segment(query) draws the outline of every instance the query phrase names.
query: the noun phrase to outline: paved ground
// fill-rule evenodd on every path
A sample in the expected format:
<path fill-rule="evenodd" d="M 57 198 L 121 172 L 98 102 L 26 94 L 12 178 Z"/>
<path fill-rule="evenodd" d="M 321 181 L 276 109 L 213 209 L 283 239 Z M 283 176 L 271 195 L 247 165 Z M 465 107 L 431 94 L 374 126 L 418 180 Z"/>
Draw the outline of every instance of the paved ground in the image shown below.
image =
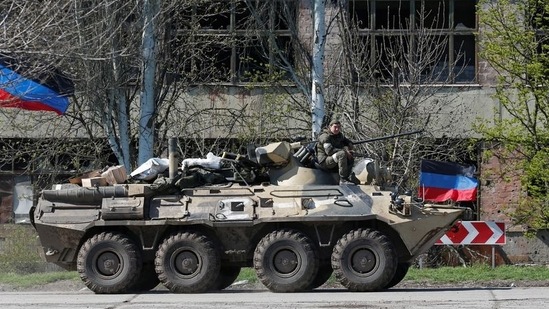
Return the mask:
<path fill-rule="evenodd" d="M 415 282 L 404 280 L 393 288 L 398 289 L 419 289 L 446 288 L 450 289 L 455 288 L 494 288 L 517 287 L 549 287 L 549 280 L 531 281 L 498 280 L 488 281 L 466 281 L 457 283 L 445 284 L 425 282 Z M 4 284 L 0 284 L 0 292 L 21 291 L 73 291 L 88 290 L 81 281 L 67 280 L 60 281 L 43 285 L 26 287 L 22 288 Z M 251 290 L 258 291 L 267 289 L 262 284 L 258 283 L 251 284 L 246 282 L 237 282 L 227 290 Z M 339 289 L 342 287 L 337 283 L 324 285 L 323 288 Z M 160 284 L 155 290 L 165 290 Z"/>
<path fill-rule="evenodd" d="M 549 301 L 549 294 L 546 287 L 506 287 L 498 288 L 396 288 L 381 292 L 367 293 L 354 293 L 341 289 L 325 288 L 305 293 L 272 293 L 266 290 L 238 289 L 202 294 L 174 294 L 164 290 L 158 290 L 142 294 L 127 294 L 97 295 L 86 289 L 78 291 L 34 291 L 0 292 L 1 305 L 2 309 L 53 308 L 87 309 L 104 308 L 112 309 L 141 308 L 147 309 L 186 308 L 204 309 L 211 308 L 245 309 L 326 308 L 442 308 L 521 308 L 536 309 L 546 308 Z"/>

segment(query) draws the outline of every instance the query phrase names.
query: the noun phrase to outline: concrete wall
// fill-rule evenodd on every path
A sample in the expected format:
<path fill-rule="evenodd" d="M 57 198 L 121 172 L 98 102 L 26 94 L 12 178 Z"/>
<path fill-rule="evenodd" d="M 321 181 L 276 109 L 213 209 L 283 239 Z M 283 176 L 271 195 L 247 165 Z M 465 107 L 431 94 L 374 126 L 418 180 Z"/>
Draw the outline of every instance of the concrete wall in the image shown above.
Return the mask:
<path fill-rule="evenodd" d="M 507 243 L 502 249 L 511 263 L 522 264 L 540 264 L 549 265 L 549 231 L 545 230 L 537 233 L 535 237 L 530 238 L 524 236 L 523 232 L 515 232 L 509 231 L 507 234 Z"/>

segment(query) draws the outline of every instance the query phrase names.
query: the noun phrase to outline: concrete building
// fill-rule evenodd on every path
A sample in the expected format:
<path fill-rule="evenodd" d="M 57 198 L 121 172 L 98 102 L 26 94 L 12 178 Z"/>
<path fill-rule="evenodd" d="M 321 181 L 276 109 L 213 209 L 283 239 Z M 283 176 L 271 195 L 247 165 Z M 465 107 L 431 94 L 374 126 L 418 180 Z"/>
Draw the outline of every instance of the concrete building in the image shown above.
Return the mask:
<path fill-rule="evenodd" d="M 339 16 L 357 25 L 355 42 L 362 42 L 368 49 L 363 60 L 377 67 L 380 80 L 390 83 L 394 76 L 391 52 L 401 43 L 396 39 L 406 32 L 411 37 L 430 29 L 432 36 L 444 39 L 437 65 L 428 69 L 433 83 L 440 82 L 436 87 L 439 96 L 450 99 L 445 112 L 449 118 L 440 117 L 437 127 L 440 135 L 471 134 L 471 124 L 478 117 L 492 119 L 497 112 L 503 113 L 498 102 L 492 98 L 497 75 L 487 62 L 478 57 L 478 46 L 475 35 L 479 31 L 476 11 L 477 0 L 344 0 L 327 2 L 327 21 Z M 295 29 L 286 16 L 294 16 L 302 43 L 311 41 L 313 33 L 312 0 L 282 1 L 296 4 L 288 12 L 288 6 L 274 5 L 262 12 L 269 15 L 269 23 L 262 26 L 261 30 L 273 36 L 273 48 L 263 49 L 253 44 L 242 44 L 250 34 L 250 29 L 246 27 L 254 15 L 241 2 L 224 1 L 230 9 L 200 19 L 201 30 L 197 34 L 202 38 L 213 38 L 201 51 L 212 62 L 207 64 L 197 59 L 189 58 L 189 68 L 199 72 L 196 84 L 209 85 L 198 88 L 187 94 L 193 102 L 202 102 L 203 106 L 226 106 L 237 110 L 242 107 L 260 110 L 265 94 L 262 90 L 250 89 L 250 84 L 257 81 L 249 72 L 269 73 L 280 53 L 289 53 L 287 58 L 294 65 L 301 60 L 290 55 L 295 46 L 290 40 Z M 501 210 L 518 202 L 521 184 L 494 178 L 483 182 L 479 202 L 481 209 L 479 220 L 504 220 L 517 235 L 511 236 L 506 251 L 506 258 L 513 262 L 548 262 L 547 238 L 527 240 L 521 237 L 521 227 L 513 227 L 510 218 Z M 19 175 L 17 164 L 3 157 L 0 178 L 0 224 L 23 216 L 32 201 L 29 176 Z M 344 25 L 333 22 L 327 40 L 325 62 L 338 65 L 326 65 L 326 84 L 334 83 L 346 75 L 341 68 L 345 65 L 341 60 L 344 44 L 343 39 L 338 34 Z M 487 174 L 503 164 L 494 159 L 481 163 L 479 169 Z M 205 138 L 218 137 L 220 128 L 213 127 L 201 131 Z M 211 117 L 203 120 L 201 129 L 217 120 Z M 198 9 L 191 12 L 188 16 L 203 16 L 203 12 Z M 257 1 L 257 7 L 278 1 Z M 450 117 L 455 118 L 458 105 L 459 121 L 450 121 Z M 208 90 L 212 84 L 216 84 L 215 93 Z M 216 37 L 224 43 L 215 45 Z M 359 77 L 352 82 L 362 82 Z M 76 129 L 73 137 L 79 136 Z"/>

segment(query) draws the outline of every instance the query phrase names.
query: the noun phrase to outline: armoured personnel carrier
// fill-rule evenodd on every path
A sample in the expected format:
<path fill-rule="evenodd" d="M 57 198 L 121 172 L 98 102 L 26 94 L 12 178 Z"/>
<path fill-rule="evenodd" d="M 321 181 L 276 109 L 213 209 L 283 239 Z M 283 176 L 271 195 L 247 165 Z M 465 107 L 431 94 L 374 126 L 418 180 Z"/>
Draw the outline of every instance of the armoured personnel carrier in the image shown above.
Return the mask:
<path fill-rule="evenodd" d="M 95 293 L 121 293 L 145 291 L 154 288 L 159 282 L 174 293 L 197 293 L 227 288 L 236 279 L 242 267 L 254 267 L 260 281 L 270 290 L 276 292 L 294 292 L 311 290 L 320 286 L 334 273 L 338 281 L 350 291 L 377 291 L 392 287 L 403 279 L 413 259 L 426 251 L 458 220 L 464 209 L 450 205 L 428 204 L 406 195 L 400 195 L 385 182 L 382 172 L 370 162 L 357 177 L 361 182 L 355 185 L 338 185 L 337 173 L 321 170 L 311 165 L 309 147 L 294 148 L 288 141 L 250 149 L 248 156 L 224 154 L 220 158 L 227 166 L 218 171 L 206 170 L 224 180 L 197 186 L 188 181 L 193 175 L 183 173 L 173 152 L 175 148 L 171 142 L 169 177 L 164 183 L 127 183 L 109 186 L 86 187 L 63 185 L 59 190 L 44 190 L 31 213 L 32 222 L 39 236 L 47 261 L 70 270 L 77 270 L 86 286 Z"/>

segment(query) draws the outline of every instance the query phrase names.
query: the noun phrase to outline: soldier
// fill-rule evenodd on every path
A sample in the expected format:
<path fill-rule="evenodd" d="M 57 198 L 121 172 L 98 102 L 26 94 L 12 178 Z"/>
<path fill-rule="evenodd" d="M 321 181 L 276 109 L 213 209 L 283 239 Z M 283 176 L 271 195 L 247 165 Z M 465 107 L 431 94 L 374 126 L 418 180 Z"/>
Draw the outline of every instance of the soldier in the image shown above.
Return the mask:
<path fill-rule="evenodd" d="M 340 185 L 345 184 L 354 184 L 349 178 L 354 160 L 352 151 L 353 143 L 341 133 L 341 125 L 340 121 L 334 119 L 329 124 L 325 131 L 321 133 L 318 138 L 317 149 L 316 149 L 318 164 L 323 168 L 328 170 L 337 167 L 340 178 Z"/>

